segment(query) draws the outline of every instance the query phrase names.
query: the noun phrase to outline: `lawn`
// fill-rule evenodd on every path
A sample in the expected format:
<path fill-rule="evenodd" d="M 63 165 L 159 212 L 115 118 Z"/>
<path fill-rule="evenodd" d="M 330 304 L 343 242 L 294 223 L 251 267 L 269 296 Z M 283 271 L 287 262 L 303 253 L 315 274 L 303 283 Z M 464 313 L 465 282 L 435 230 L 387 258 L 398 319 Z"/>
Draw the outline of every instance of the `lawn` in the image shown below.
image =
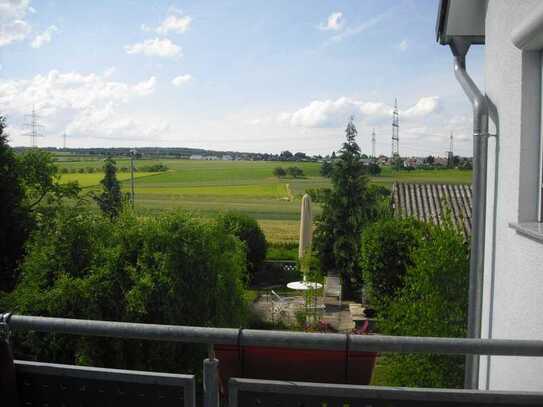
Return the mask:
<path fill-rule="evenodd" d="M 77 173 L 61 174 L 61 182 L 64 183 L 75 181 L 77 181 L 82 188 L 86 188 L 95 186 L 99 185 L 100 182 L 104 176 L 102 172 L 98 173 Z M 130 173 L 118 173 L 117 177 L 120 181 L 129 180 L 130 178 Z M 140 173 L 136 173 L 134 177 L 138 178 L 155 175 L 152 173 L 148 173 L 142 172 Z"/>
<path fill-rule="evenodd" d="M 297 241 L 298 236 L 300 205 L 300 199 L 307 189 L 330 187 L 330 180 L 319 175 L 320 163 L 307 163 L 251 161 L 206 161 L 171 159 L 157 160 L 136 160 L 136 167 L 140 168 L 160 163 L 165 164 L 169 171 L 158 173 L 136 172 L 136 207 L 151 212 L 178 208 L 187 209 L 205 217 L 213 217 L 221 212 L 233 210 L 245 213 L 257 219 L 271 242 Z M 395 171 L 389 168 L 383 168 L 382 174 L 377 177 L 371 177 L 370 181 L 390 188 L 394 181 L 426 183 L 470 183 L 472 172 L 459 170 L 435 170 Z M 83 188 L 95 189 L 104 175 L 100 172 L 89 174 L 85 173 L 63 174 L 61 180 L 68 181 L 78 180 Z M 282 167 L 297 166 L 303 169 L 305 177 L 300 178 L 277 178 L 272 175 L 274 167 Z M 103 160 L 96 160 L 89 161 L 58 161 L 59 167 L 102 169 Z M 118 175 L 124 192 L 128 192 L 130 188 L 130 173 L 119 171 Z M 118 168 L 129 167 L 129 160 L 117 159 Z M 313 213 L 320 214 L 320 208 L 315 204 Z"/>

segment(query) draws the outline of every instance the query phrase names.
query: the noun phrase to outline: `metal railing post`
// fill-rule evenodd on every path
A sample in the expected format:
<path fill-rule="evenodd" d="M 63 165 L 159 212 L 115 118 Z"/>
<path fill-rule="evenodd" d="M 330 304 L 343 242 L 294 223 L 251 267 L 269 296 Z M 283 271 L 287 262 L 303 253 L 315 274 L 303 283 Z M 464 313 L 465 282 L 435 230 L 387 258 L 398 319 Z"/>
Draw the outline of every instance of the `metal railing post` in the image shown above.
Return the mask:
<path fill-rule="evenodd" d="M 203 361 L 203 378 L 204 400 L 204 407 L 219 407 L 219 378 L 218 369 L 219 361 L 215 357 L 215 353 L 212 345 L 210 345 L 208 358 Z"/>

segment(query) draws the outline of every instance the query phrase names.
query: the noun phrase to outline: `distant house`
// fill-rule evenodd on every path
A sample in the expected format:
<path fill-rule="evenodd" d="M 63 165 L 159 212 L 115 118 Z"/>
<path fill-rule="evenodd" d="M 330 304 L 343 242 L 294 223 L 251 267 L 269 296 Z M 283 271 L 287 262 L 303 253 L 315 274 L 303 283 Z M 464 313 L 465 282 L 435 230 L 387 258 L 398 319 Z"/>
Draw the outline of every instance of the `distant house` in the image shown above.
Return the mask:
<path fill-rule="evenodd" d="M 449 163 L 448 158 L 440 157 L 434 157 L 433 165 L 438 166 L 447 166 Z"/>
<path fill-rule="evenodd" d="M 409 157 L 411 158 L 406 158 L 403 162 L 403 166 L 406 168 L 417 168 L 423 165 L 424 163 L 424 159 L 419 157 Z"/>
<path fill-rule="evenodd" d="M 193 160 L 200 160 L 204 159 L 202 155 L 196 154 L 194 154 L 190 156 L 190 159 Z"/>
<path fill-rule="evenodd" d="M 213 161 L 221 159 L 217 156 L 210 155 L 212 156 L 204 156 L 203 159 L 206 160 Z"/>
<path fill-rule="evenodd" d="M 392 197 L 392 203 L 395 216 L 404 218 L 409 217 L 413 217 L 419 220 L 433 223 L 438 225 L 443 223 L 447 212 L 450 212 L 451 220 L 463 234 L 465 238 L 469 237 L 471 229 L 472 195 L 471 185 L 434 184 L 421 184 L 399 183 L 397 182 L 393 184 Z"/>
<path fill-rule="evenodd" d="M 229 161 L 229 160 L 233 160 L 233 157 L 231 155 L 227 154 L 226 154 L 222 156 L 222 160 Z"/>

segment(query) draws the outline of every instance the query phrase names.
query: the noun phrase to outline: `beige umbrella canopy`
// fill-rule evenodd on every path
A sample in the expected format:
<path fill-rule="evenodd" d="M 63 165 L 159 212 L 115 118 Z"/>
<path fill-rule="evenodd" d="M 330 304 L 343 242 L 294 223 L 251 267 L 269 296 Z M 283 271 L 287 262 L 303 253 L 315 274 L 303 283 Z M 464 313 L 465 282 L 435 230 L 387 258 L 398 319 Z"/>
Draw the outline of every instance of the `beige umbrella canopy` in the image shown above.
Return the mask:
<path fill-rule="evenodd" d="M 306 254 L 311 254 L 312 232 L 312 218 L 311 199 L 309 195 L 305 194 L 302 199 L 301 208 L 300 232 L 299 243 L 299 259 L 302 260 Z"/>
<path fill-rule="evenodd" d="M 301 212 L 300 230 L 299 251 L 299 256 L 300 262 L 303 266 L 306 255 L 310 256 L 311 252 L 312 232 L 312 223 L 311 200 L 310 195 L 306 194 L 302 197 Z M 304 272 L 303 281 L 299 281 L 288 283 L 286 287 L 296 290 L 313 290 L 322 288 L 322 284 L 315 282 L 306 281 L 305 270 L 301 269 Z"/>

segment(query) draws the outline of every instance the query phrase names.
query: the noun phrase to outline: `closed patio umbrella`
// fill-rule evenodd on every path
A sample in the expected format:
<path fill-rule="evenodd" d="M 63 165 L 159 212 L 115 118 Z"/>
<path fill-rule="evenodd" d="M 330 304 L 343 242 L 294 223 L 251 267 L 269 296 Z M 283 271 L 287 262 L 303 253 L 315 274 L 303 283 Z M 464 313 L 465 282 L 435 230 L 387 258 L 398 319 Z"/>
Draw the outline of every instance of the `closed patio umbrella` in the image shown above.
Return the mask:
<path fill-rule="evenodd" d="M 311 199 L 309 195 L 305 194 L 302 199 L 301 208 L 300 228 L 299 247 L 299 257 L 302 268 L 305 261 L 304 257 L 311 255 L 312 232 L 312 220 Z M 302 269 L 303 275 L 303 281 L 298 281 L 287 284 L 287 287 L 295 290 L 311 290 L 322 288 L 321 284 L 314 282 L 307 282 L 305 272 L 307 270 Z"/>
<path fill-rule="evenodd" d="M 305 194 L 302 199 L 301 208 L 300 230 L 299 243 L 299 259 L 302 260 L 306 254 L 311 254 L 312 234 L 312 216 L 311 199 L 309 195 Z"/>

